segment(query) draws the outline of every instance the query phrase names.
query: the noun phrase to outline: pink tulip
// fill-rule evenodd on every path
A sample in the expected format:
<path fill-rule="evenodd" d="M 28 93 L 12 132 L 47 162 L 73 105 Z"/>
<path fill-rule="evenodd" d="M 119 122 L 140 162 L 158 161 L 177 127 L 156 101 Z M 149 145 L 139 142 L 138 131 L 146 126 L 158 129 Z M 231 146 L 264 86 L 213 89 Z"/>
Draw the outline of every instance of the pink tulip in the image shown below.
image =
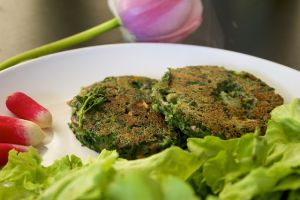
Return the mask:
<path fill-rule="evenodd" d="M 201 0 L 108 0 L 110 6 L 116 17 L 110 20 L 82 32 L 28 51 L 8 59 L 0 63 L 0 70 L 5 69 L 21 62 L 59 51 L 92 39 L 108 31 L 120 26 L 124 35 L 129 41 L 146 42 L 180 42 L 188 36 L 200 26 L 202 22 L 202 16 L 203 8 Z"/>
<path fill-rule="evenodd" d="M 129 34 L 129 40 L 133 40 L 141 42 L 178 42 L 183 40 L 200 26 L 202 21 L 202 13 L 203 9 L 201 0 L 109 0 L 110 6 L 113 11 L 120 19 L 123 26 Z"/>

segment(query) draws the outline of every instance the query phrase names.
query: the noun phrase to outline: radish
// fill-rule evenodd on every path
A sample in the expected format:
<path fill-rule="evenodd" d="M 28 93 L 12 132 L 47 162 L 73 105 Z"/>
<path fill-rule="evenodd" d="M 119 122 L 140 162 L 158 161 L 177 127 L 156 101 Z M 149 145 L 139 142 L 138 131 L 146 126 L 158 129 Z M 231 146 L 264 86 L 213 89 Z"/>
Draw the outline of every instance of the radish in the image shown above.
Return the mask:
<path fill-rule="evenodd" d="M 10 143 L 22 145 L 30 145 L 35 146 L 41 143 L 46 136 L 45 132 L 36 124 L 30 121 L 25 120 L 12 117 L 2 116 L 0 116 L 0 143 Z"/>
<path fill-rule="evenodd" d="M 2 166 L 6 164 L 8 160 L 9 151 L 13 149 L 14 149 L 18 152 L 24 152 L 28 150 L 28 147 L 20 145 L 10 144 L 4 143 L 0 143 L 0 166 Z"/>
<path fill-rule="evenodd" d="M 50 112 L 45 108 L 30 97 L 27 95 L 21 92 L 16 92 L 7 97 L 6 104 L 7 108 L 18 117 L 23 119 L 32 121 L 39 125 L 42 128 L 46 128 L 51 127 L 52 123 L 52 116 Z"/>

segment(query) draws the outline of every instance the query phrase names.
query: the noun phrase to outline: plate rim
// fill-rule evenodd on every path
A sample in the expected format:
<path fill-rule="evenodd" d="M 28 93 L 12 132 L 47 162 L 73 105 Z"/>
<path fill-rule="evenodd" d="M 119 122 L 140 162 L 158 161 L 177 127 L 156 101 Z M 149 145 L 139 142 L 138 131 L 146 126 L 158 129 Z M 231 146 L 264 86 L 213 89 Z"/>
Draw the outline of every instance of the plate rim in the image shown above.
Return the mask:
<path fill-rule="evenodd" d="M 113 48 L 126 47 L 126 46 L 135 48 L 143 46 L 155 47 L 156 46 L 162 46 L 166 47 L 171 46 L 189 48 L 197 48 L 210 51 L 214 51 L 218 53 L 227 54 L 238 55 L 244 57 L 248 57 L 249 59 L 253 59 L 261 61 L 277 67 L 278 68 L 284 69 L 300 75 L 300 71 L 291 67 L 282 64 L 263 58 L 248 54 L 230 50 L 212 47 L 190 44 L 168 43 L 146 43 L 140 42 L 138 43 L 120 43 L 100 45 L 90 46 L 73 49 L 67 50 L 62 51 L 46 55 L 36 58 L 22 62 L 1 71 L 0 70 L 0 75 L 2 75 L 6 73 L 11 73 L 16 70 L 20 68 L 23 68 L 29 65 L 29 67 L 32 63 L 41 62 L 42 62 L 48 59 L 54 59 L 61 56 L 70 55 L 82 52 L 93 51 L 97 49 Z"/>

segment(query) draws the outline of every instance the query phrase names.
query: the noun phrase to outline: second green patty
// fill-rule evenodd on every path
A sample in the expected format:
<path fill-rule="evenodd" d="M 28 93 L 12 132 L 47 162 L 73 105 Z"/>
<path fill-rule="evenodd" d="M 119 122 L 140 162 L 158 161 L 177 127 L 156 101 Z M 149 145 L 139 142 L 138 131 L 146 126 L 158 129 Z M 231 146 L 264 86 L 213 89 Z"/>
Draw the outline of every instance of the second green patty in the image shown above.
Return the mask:
<path fill-rule="evenodd" d="M 100 82 L 94 84 L 81 90 L 79 95 L 75 96 L 69 103 L 72 108 L 72 113 L 71 122 L 69 125 L 79 141 L 84 145 L 94 150 L 99 152 L 104 149 L 113 150 L 117 150 L 121 157 L 129 159 L 134 159 L 147 156 L 158 152 L 178 142 L 178 134 L 171 128 L 169 128 L 161 114 L 152 110 L 152 99 L 150 95 L 153 84 L 158 81 L 146 77 L 130 76 L 124 76 L 120 77 L 109 77 Z"/>
<path fill-rule="evenodd" d="M 156 99 L 155 108 L 163 113 L 169 124 L 180 129 L 185 134 L 192 137 L 203 137 L 207 135 L 215 135 L 224 138 L 230 138 L 239 137 L 245 133 L 252 132 L 258 127 L 264 131 L 272 109 L 282 104 L 283 100 L 281 96 L 275 93 L 273 88 L 270 87 L 265 83 L 251 74 L 244 72 L 239 73 L 228 70 L 222 67 L 206 66 L 195 66 L 173 69 L 169 69 L 160 82 L 155 85 L 153 89 L 153 95 Z"/>

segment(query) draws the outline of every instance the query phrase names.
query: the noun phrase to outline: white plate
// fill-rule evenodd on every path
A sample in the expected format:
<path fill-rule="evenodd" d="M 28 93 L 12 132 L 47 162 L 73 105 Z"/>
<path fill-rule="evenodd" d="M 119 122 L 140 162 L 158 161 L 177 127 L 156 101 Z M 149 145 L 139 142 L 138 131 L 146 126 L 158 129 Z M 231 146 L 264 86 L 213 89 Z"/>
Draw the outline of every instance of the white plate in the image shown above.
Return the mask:
<path fill-rule="evenodd" d="M 0 72 L 0 115 L 11 115 L 5 107 L 5 100 L 8 95 L 16 91 L 22 91 L 28 94 L 50 110 L 54 119 L 53 128 L 47 131 L 49 135 L 49 142 L 43 149 L 44 164 L 49 164 L 54 160 L 68 154 L 74 154 L 85 160 L 88 156 L 96 156 L 96 153 L 80 145 L 69 129 L 67 124 L 70 117 L 70 109 L 65 103 L 79 92 L 80 87 L 84 86 L 103 79 L 107 76 L 128 75 L 142 75 L 156 78 L 160 78 L 169 67 L 178 67 L 190 65 L 217 65 L 224 66 L 230 69 L 247 71 L 259 77 L 272 86 L 284 97 L 286 102 L 288 102 L 295 98 L 300 97 L 300 72 L 282 65 L 248 55 L 217 49 L 196 46 L 173 44 L 133 44 L 125 44 L 98 46 L 69 51 L 51 55 L 23 63 L 15 67 Z"/>

